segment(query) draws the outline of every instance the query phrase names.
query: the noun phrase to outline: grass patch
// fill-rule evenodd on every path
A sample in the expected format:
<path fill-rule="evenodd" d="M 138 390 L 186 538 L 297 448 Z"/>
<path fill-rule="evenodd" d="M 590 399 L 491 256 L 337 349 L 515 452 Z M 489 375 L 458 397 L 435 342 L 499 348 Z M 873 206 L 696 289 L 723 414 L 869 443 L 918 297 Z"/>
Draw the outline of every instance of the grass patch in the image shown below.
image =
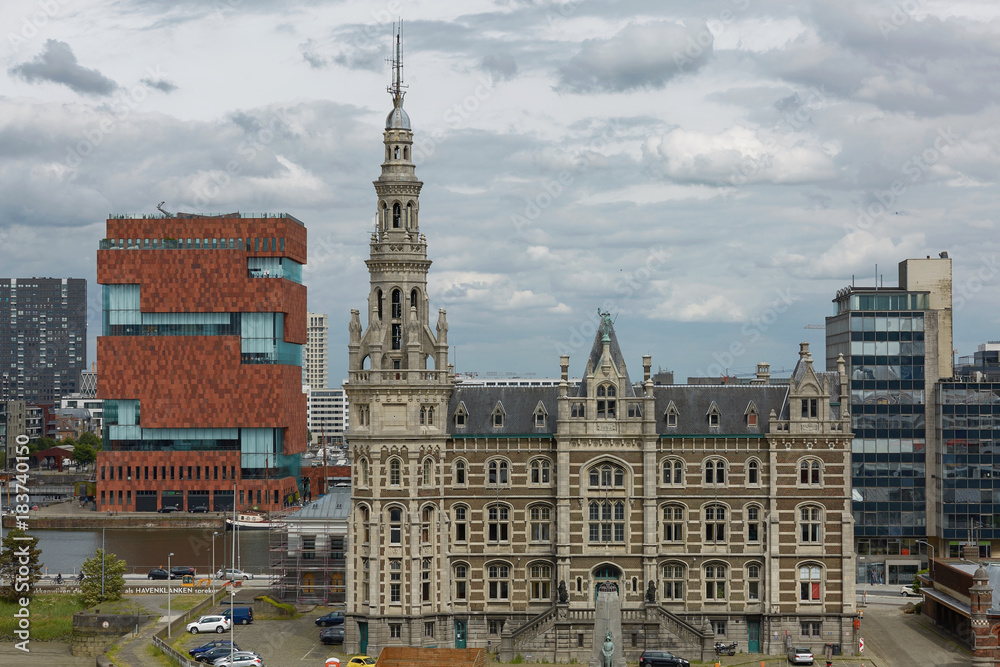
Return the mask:
<path fill-rule="evenodd" d="M 145 606 L 134 599 L 124 598 L 116 601 L 108 601 L 96 604 L 89 608 L 87 611 L 104 614 L 124 615 L 145 614 L 155 614 Z"/>
<path fill-rule="evenodd" d="M 161 665 L 164 667 L 174 667 L 176 663 L 165 654 L 154 644 L 151 643 L 146 646 L 145 651 L 146 655 L 151 658 L 152 662 L 146 662 L 149 664 Z"/>
<path fill-rule="evenodd" d="M 34 596 L 29 606 L 32 641 L 44 641 L 66 639 L 72 635 L 72 617 L 74 613 L 86 609 L 77 596 L 61 594 L 39 594 Z M 12 615 L 20 609 L 20 605 L 7 602 L 0 602 L 0 640 L 12 642 L 15 638 L 14 632 L 17 627 L 18 619 Z"/>
<path fill-rule="evenodd" d="M 119 654 L 122 647 L 121 643 L 115 643 L 106 651 L 106 655 L 110 658 L 113 664 L 117 667 L 131 667 L 129 663 L 123 661 Z"/>
<path fill-rule="evenodd" d="M 189 595 L 171 597 L 170 607 L 171 611 L 185 611 L 191 609 L 205 600 L 207 596 Z M 167 604 L 165 600 L 160 606 L 160 610 L 167 610 Z"/>
<path fill-rule="evenodd" d="M 270 620 L 292 620 L 300 618 L 301 614 L 298 613 L 293 605 L 285 603 L 279 602 L 268 596 L 259 596 L 254 600 L 260 600 L 274 607 L 274 614 L 261 614 L 258 618 Z"/>

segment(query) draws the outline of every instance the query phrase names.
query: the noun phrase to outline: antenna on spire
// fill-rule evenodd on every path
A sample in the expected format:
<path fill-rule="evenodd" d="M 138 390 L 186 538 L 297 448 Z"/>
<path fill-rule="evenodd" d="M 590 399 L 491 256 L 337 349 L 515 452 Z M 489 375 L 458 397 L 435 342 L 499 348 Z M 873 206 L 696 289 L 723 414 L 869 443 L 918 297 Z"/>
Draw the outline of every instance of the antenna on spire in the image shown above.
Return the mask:
<path fill-rule="evenodd" d="M 401 36 L 402 30 L 402 21 L 400 20 L 399 24 L 394 23 L 393 26 L 395 34 L 395 44 L 392 57 L 387 59 L 392 68 L 393 72 L 392 84 L 386 89 L 393 97 L 394 106 L 399 107 L 401 106 L 406 87 L 403 83 L 403 65 Z"/>

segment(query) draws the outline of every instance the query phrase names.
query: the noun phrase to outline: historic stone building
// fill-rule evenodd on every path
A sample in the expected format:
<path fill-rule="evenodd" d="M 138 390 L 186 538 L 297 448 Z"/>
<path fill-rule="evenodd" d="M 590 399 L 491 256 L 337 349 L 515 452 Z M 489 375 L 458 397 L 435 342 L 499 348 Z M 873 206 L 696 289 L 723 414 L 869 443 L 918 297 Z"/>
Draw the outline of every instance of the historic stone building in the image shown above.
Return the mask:
<path fill-rule="evenodd" d="M 805 343 L 789 385 L 769 385 L 766 363 L 750 386 L 657 386 L 651 378 L 651 357 L 642 357 L 642 380 L 631 379 L 610 318 L 605 314 L 589 355 L 582 359 L 560 358 L 562 383 L 549 387 L 463 386 L 449 369 L 446 316 L 442 309 L 433 328 L 427 290 L 427 244 L 419 226 L 419 189 L 411 156 L 412 134 L 397 71 L 384 137 L 385 157 L 377 182 L 378 231 L 371 236 L 367 325 L 356 309 L 350 318 L 349 369 L 353 508 L 349 538 L 346 650 L 374 653 L 386 646 L 493 647 L 507 660 L 519 653 L 536 659 L 589 661 L 594 652 L 597 588 L 617 594 L 624 656 L 634 661 L 645 647 L 667 649 L 691 659 L 709 659 L 714 641 L 738 641 L 741 651 L 775 653 L 794 641 L 822 653 L 824 643 L 840 644 L 844 653 L 855 652 L 853 524 L 850 508 L 850 420 L 843 359 L 832 373 L 817 372 Z M 569 382 L 571 362 L 582 380 Z"/>

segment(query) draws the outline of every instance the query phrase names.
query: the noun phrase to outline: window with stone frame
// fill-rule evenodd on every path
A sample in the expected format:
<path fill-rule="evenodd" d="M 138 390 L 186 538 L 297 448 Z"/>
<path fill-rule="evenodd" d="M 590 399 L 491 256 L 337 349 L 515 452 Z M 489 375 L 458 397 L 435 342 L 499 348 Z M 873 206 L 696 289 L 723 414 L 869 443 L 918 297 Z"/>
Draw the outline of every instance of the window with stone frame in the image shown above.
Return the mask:
<path fill-rule="evenodd" d="M 745 508 L 745 519 L 746 541 L 749 543 L 759 543 L 761 540 L 761 526 L 760 519 L 761 511 L 759 507 L 755 505 L 750 505 Z"/>
<path fill-rule="evenodd" d="M 507 564 L 499 563 L 494 563 L 487 566 L 487 587 L 488 599 L 492 601 L 509 600 L 510 596 L 510 569 Z"/>
<path fill-rule="evenodd" d="M 506 505 L 494 504 L 487 507 L 487 518 L 488 542 L 497 543 L 505 543 L 510 541 L 510 523 L 509 516 L 510 510 Z"/>
<path fill-rule="evenodd" d="M 389 635 L 391 639 L 401 639 L 401 632 L 402 624 L 398 623 L 388 623 L 389 631 Z"/>
<path fill-rule="evenodd" d="M 620 500 L 615 501 L 609 500 L 599 501 L 591 500 L 589 504 L 589 528 L 588 537 L 590 543 L 625 543 L 625 503 Z"/>
<path fill-rule="evenodd" d="M 529 508 L 530 541 L 544 543 L 550 542 L 551 536 L 551 507 L 547 505 L 534 505 Z"/>
<path fill-rule="evenodd" d="M 422 464 L 421 479 L 421 485 L 425 487 L 429 487 L 433 486 L 434 478 L 434 463 L 432 458 L 429 457 L 424 459 Z"/>
<path fill-rule="evenodd" d="M 711 563 L 704 566 L 705 599 L 708 601 L 713 601 L 717 602 L 726 600 L 727 566 L 719 563 Z"/>
<path fill-rule="evenodd" d="M 539 403 L 535 410 L 534 415 L 534 426 L 537 428 L 544 428 L 546 425 L 547 414 L 545 410 L 543 405 Z"/>
<path fill-rule="evenodd" d="M 747 600 L 751 602 L 755 602 L 760 600 L 760 568 L 759 564 L 754 563 L 748 565 L 746 569 Z"/>
<path fill-rule="evenodd" d="M 465 486 L 467 483 L 467 463 L 463 460 L 457 460 L 454 465 L 454 474 L 453 481 L 456 486 Z"/>
<path fill-rule="evenodd" d="M 402 545 L 402 517 L 403 513 L 401 508 L 393 507 L 388 510 L 389 518 L 389 545 Z"/>
<path fill-rule="evenodd" d="M 551 591 L 552 569 L 551 565 L 544 563 L 535 563 L 530 565 L 529 570 L 529 585 L 530 599 L 533 601 L 551 601 Z"/>
<path fill-rule="evenodd" d="M 596 391 L 597 401 L 597 419 L 616 418 L 616 386 L 607 382 L 598 386 Z"/>
<path fill-rule="evenodd" d="M 497 428 L 501 428 L 504 426 L 505 416 L 505 412 L 502 405 L 499 402 L 495 407 L 492 414 L 492 422 L 493 426 Z"/>
<path fill-rule="evenodd" d="M 815 505 L 807 505 L 799 508 L 799 535 L 801 543 L 812 544 L 819 544 L 822 540 L 822 508 Z"/>
<path fill-rule="evenodd" d="M 424 622 L 424 636 L 429 638 L 433 638 L 435 634 L 435 624 L 432 620 L 428 622 Z"/>
<path fill-rule="evenodd" d="M 685 531 L 686 515 L 686 509 L 681 505 L 671 504 L 662 507 L 662 541 L 669 543 L 683 543 Z"/>
<path fill-rule="evenodd" d="M 431 592 L 432 589 L 431 584 L 432 559 L 428 558 L 424 558 L 421 562 L 421 598 L 423 603 L 428 603 L 432 601 Z"/>
<path fill-rule="evenodd" d="M 530 470 L 530 476 L 529 480 L 532 485 L 546 485 L 550 483 L 551 471 L 551 462 L 546 459 L 535 459 L 531 461 L 529 468 Z"/>
<path fill-rule="evenodd" d="M 461 505 L 454 507 L 454 519 L 455 541 L 462 543 L 467 542 L 468 538 L 468 507 Z"/>
<path fill-rule="evenodd" d="M 815 459 L 803 459 L 799 464 L 799 486 L 809 486 L 813 487 L 822 486 L 822 465 L 820 461 Z"/>
<path fill-rule="evenodd" d="M 727 507 L 715 504 L 709 504 L 704 507 L 703 512 L 704 539 L 705 543 L 713 543 L 720 544 L 727 542 L 727 528 L 728 524 L 727 515 Z"/>
<path fill-rule="evenodd" d="M 454 566 L 455 599 L 459 601 L 467 601 L 468 597 L 468 566 L 465 564 L 458 564 Z"/>
<path fill-rule="evenodd" d="M 816 564 L 805 564 L 799 567 L 798 580 L 799 578 L 799 600 L 803 602 L 822 602 L 822 568 Z"/>
<path fill-rule="evenodd" d="M 667 486 L 684 486 L 684 461 L 680 459 L 665 459 L 662 464 L 661 484 Z"/>
<path fill-rule="evenodd" d="M 662 599 L 665 601 L 683 601 L 685 588 L 685 567 L 682 563 L 674 562 L 668 562 L 662 566 Z"/>
<path fill-rule="evenodd" d="M 748 486 L 760 486 L 760 464 L 758 460 L 754 459 L 747 460 L 746 469 L 746 482 Z"/>
<path fill-rule="evenodd" d="M 362 487 L 367 487 L 369 484 L 369 478 L 370 472 L 367 459 L 362 457 L 358 462 L 358 466 L 361 478 L 360 481 Z"/>
<path fill-rule="evenodd" d="M 362 601 L 365 602 L 370 601 L 370 560 L 367 558 L 362 558 Z"/>
<path fill-rule="evenodd" d="M 401 590 L 402 568 L 402 561 L 399 559 L 390 559 L 389 564 L 390 577 L 389 592 L 389 599 L 390 603 L 401 603 Z"/>
<path fill-rule="evenodd" d="M 362 533 L 362 544 L 370 544 L 370 511 L 368 507 L 364 505 L 360 505 L 360 517 Z"/>
<path fill-rule="evenodd" d="M 817 620 L 818 621 L 800 621 L 800 633 L 802 637 L 822 637 L 822 622 Z"/>
<path fill-rule="evenodd" d="M 704 473 L 704 484 L 712 486 L 724 486 L 726 483 L 726 476 L 727 464 L 723 459 L 715 458 L 710 458 L 705 460 L 703 465 Z"/>
<path fill-rule="evenodd" d="M 434 511 L 432 507 L 426 505 L 421 512 L 421 544 L 426 546 L 431 544 L 434 535 L 433 528 Z"/>
<path fill-rule="evenodd" d="M 389 486 L 400 486 L 401 482 L 401 461 L 397 458 L 391 458 L 389 462 Z"/>
<path fill-rule="evenodd" d="M 487 467 L 487 483 L 492 486 L 505 486 L 509 485 L 509 464 L 506 460 L 498 459 L 493 459 L 488 462 Z"/>

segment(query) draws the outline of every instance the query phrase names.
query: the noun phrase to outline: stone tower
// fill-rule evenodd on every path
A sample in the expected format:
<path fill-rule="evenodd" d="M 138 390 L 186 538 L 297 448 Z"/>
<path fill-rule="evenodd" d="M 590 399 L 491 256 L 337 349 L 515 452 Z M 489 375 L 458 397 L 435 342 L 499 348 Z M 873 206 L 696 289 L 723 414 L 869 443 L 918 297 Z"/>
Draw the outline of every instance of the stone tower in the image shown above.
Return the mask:
<path fill-rule="evenodd" d="M 970 605 L 970 619 L 973 636 L 973 655 L 971 663 L 974 667 L 987 667 L 995 664 L 993 656 L 997 646 L 997 637 L 991 630 L 990 623 L 987 613 L 992 605 L 992 589 L 989 584 L 989 577 L 985 567 L 979 566 L 973 576 L 973 586 L 969 589 Z"/>
<path fill-rule="evenodd" d="M 403 620 L 444 611 L 431 592 L 437 590 L 437 574 L 443 567 L 447 535 L 440 502 L 444 481 L 442 469 L 447 438 L 447 410 L 454 380 L 448 364 L 446 311 L 439 310 L 432 330 L 427 289 L 428 258 L 426 240 L 419 227 L 419 194 L 423 183 L 417 179 L 412 158 L 413 135 L 407 113 L 403 110 L 402 45 L 397 32 L 393 59 L 392 110 L 387 117 L 383 136 L 384 157 L 379 178 L 374 183 L 377 199 L 377 228 L 370 241 L 367 324 L 363 329 L 359 310 L 352 310 L 349 326 L 349 378 L 345 388 L 351 410 L 352 516 L 349 528 L 353 550 L 347 565 L 350 588 L 347 605 L 346 644 L 353 651 L 374 651 L 392 640 L 416 642 L 417 636 L 395 634 Z"/>

